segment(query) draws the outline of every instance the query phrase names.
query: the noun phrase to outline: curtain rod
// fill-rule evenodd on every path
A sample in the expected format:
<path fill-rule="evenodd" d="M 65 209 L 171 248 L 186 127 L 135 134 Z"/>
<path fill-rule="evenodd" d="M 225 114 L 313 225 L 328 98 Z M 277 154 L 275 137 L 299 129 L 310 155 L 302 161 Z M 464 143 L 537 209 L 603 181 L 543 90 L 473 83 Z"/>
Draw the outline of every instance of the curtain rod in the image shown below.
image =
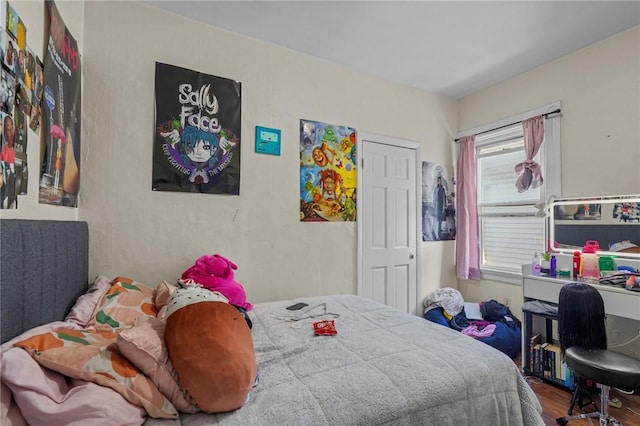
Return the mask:
<path fill-rule="evenodd" d="M 512 126 L 519 123 L 523 123 L 521 122 L 525 120 L 521 120 L 516 122 L 500 126 L 493 129 L 486 130 L 475 134 L 476 136 L 479 135 L 495 131 L 504 128 Z M 555 110 L 547 113 L 541 114 L 543 117 L 547 118 L 547 116 L 554 114 L 560 113 L 562 109 L 557 109 Z M 454 138 L 454 142 L 457 142 L 461 139 L 459 138 L 455 139 Z"/>

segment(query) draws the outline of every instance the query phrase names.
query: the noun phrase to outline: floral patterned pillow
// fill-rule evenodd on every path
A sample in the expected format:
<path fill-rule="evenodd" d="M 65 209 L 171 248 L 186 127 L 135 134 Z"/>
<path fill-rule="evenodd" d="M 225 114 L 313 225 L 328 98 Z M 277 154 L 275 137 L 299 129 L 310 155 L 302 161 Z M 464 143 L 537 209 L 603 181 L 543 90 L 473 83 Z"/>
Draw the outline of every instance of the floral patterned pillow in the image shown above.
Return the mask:
<path fill-rule="evenodd" d="M 118 331 L 117 343 L 119 352 L 149 378 L 157 387 L 172 403 L 179 411 L 187 413 L 194 413 L 200 410 L 191 402 L 186 392 L 181 389 L 175 370 L 170 359 L 164 338 L 165 322 L 157 318 L 139 318 L 135 326 Z"/>
<path fill-rule="evenodd" d="M 143 407 L 150 416 L 158 418 L 178 418 L 178 413 L 174 406 L 160 391 L 151 380 L 134 367 L 117 349 L 117 332 L 91 329 L 76 330 L 65 328 L 34 336 L 14 344 L 14 346 L 23 348 L 42 366 L 73 378 L 85 380 L 112 388 L 133 404 Z"/>
<path fill-rule="evenodd" d="M 113 285 L 104 295 L 101 301 L 97 306 L 91 319 L 86 325 L 87 328 L 94 327 L 98 330 L 104 330 L 111 331 L 117 329 L 130 327 L 134 325 L 136 319 L 141 316 L 149 316 L 156 317 L 158 311 L 155 304 L 154 298 L 155 294 L 154 289 L 126 277 L 117 277 L 112 281 Z"/>

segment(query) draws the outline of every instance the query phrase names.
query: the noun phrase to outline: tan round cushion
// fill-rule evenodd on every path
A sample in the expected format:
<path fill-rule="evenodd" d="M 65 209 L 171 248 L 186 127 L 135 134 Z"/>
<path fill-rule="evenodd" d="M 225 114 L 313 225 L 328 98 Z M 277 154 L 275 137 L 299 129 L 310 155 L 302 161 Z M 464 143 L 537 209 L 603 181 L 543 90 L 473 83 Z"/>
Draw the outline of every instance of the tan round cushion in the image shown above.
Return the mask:
<path fill-rule="evenodd" d="M 169 354 L 181 386 L 189 395 L 194 403 L 203 411 L 210 413 L 227 412 L 241 407 L 246 400 L 257 373 L 257 366 L 251 332 L 245 320 L 236 307 L 223 302 L 205 301 L 184 306 L 167 316 L 165 339 Z"/>

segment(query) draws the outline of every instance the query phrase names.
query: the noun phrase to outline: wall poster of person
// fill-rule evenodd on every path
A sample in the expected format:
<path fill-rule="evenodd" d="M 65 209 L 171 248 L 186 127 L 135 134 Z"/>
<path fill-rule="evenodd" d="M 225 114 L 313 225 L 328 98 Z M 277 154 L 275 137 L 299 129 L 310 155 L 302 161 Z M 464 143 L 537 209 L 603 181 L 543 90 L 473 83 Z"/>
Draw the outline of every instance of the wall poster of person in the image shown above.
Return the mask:
<path fill-rule="evenodd" d="M 43 162 L 40 174 L 39 203 L 61 206 L 77 207 L 77 197 L 80 184 L 81 112 L 81 60 L 76 41 L 70 33 L 57 9 L 55 2 L 46 0 L 46 22 L 45 37 L 47 44 L 44 60 L 44 89 L 42 103 L 43 148 L 41 152 L 43 157 Z"/>
<path fill-rule="evenodd" d="M 17 208 L 17 197 L 18 192 L 16 189 L 16 159 L 15 142 L 16 138 L 15 131 L 15 124 L 13 116 L 0 111 L 0 144 L 1 148 L 0 163 L 0 209 L 12 209 Z"/>
<path fill-rule="evenodd" d="M 34 88 L 32 91 L 32 99 L 31 112 L 29 120 L 29 126 L 36 134 L 40 135 L 40 128 L 42 120 L 42 107 L 41 102 L 43 94 L 43 87 L 44 71 L 42 61 L 36 56 L 35 63 L 35 70 L 33 82 Z"/>
<path fill-rule="evenodd" d="M 15 101 L 17 84 L 15 79 L 11 73 L 3 67 L 0 67 L 0 111 L 5 113 L 12 114 L 15 105 Z"/>
<path fill-rule="evenodd" d="M 455 240 L 456 235 L 455 208 L 456 182 L 452 166 L 444 166 L 430 162 L 422 162 L 422 241 Z"/>
<path fill-rule="evenodd" d="M 240 185 L 241 88 L 241 82 L 206 74 L 175 66 L 156 62 L 155 87 L 155 133 L 153 155 L 152 189 L 158 191 L 167 191 L 235 195 L 239 195 Z"/>
<path fill-rule="evenodd" d="M 634 202 L 626 202 L 624 203 L 615 203 L 613 207 L 612 218 L 616 219 L 620 222 L 629 223 L 635 223 L 640 224 L 640 203 Z"/>
<path fill-rule="evenodd" d="M 309 120 L 300 120 L 300 221 L 307 222 L 313 222 L 322 221 L 333 222 L 356 221 L 356 187 L 357 183 L 356 166 L 356 132 L 353 128 L 328 124 Z"/>

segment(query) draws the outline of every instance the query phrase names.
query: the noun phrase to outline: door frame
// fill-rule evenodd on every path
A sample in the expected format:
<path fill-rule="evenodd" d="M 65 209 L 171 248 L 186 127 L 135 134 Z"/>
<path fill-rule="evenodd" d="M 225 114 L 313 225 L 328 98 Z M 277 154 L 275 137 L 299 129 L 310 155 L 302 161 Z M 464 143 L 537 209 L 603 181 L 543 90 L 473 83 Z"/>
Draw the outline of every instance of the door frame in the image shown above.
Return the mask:
<path fill-rule="evenodd" d="M 416 174 L 415 178 L 416 214 L 416 250 L 415 256 L 416 262 L 416 315 L 422 316 L 423 304 L 423 300 L 421 278 L 421 247 L 419 244 L 422 240 L 422 226 L 421 173 L 421 161 L 420 144 L 414 141 L 362 132 L 357 132 L 357 153 L 356 157 L 359 170 L 357 174 L 357 188 L 363 188 L 363 173 L 360 172 L 363 164 L 362 152 L 363 152 L 362 146 L 365 141 L 369 141 L 402 148 L 407 148 L 415 151 L 416 164 L 415 165 Z M 357 197 L 358 214 L 357 227 L 357 295 L 362 294 L 363 284 L 363 260 L 362 243 L 363 233 L 361 217 L 364 204 L 363 197 L 363 191 L 357 190 Z"/>

